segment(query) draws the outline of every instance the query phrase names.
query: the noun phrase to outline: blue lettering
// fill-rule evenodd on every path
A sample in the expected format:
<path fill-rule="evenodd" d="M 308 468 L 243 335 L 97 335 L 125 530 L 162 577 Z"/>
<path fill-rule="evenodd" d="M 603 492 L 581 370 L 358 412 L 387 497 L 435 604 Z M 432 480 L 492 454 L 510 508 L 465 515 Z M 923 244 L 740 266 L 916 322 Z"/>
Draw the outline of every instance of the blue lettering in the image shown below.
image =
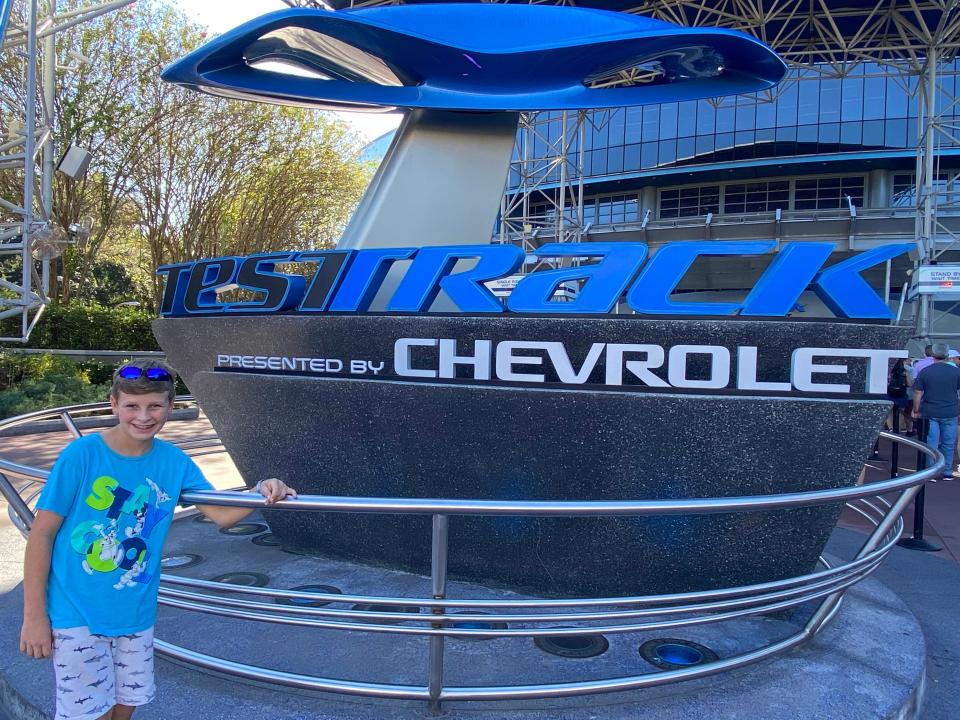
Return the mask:
<path fill-rule="evenodd" d="M 817 295 L 836 316 L 847 318 L 893 318 L 893 314 L 882 300 L 869 286 L 859 274 L 864 270 L 905 253 L 916 250 L 915 245 L 903 243 L 876 248 L 838 263 L 820 272 L 814 280 L 813 289 Z"/>
<path fill-rule="evenodd" d="M 526 276 L 521 279 L 507 300 L 507 306 L 512 312 L 541 313 L 608 313 L 615 305 L 645 259 L 648 247 L 641 243 L 548 243 L 538 249 L 535 254 L 548 257 L 599 257 L 599 262 L 572 268 L 538 272 Z M 554 293 L 561 284 L 569 281 L 584 281 L 576 299 L 570 302 L 551 301 Z"/>
<path fill-rule="evenodd" d="M 118 486 L 113 490 L 114 498 L 112 503 L 106 514 L 108 518 L 115 519 L 119 518 L 124 511 L 124 505 L 126 501 L 131 495 L 132 493 L 120 486 Z"/>
<path fill-rule="evenodd" d="M 862 271 L 915 249 L 911 243 L 876 248 L 822 269 L 836 248 L 829 242 L 791 242 L 782 247 L 743 302 L 681 302 L 670 297 L 699 256 L 749 256 L 766 254 L 775 248 L 774 241 L 698 241 L 667 243 L 643 266 L 648 251 L 644 243 L 550 243 L 536 250 L 536 256 L 595 259 L 582 265 L 538 272 L 522 277 L 506 302 L 506 309 L 518 313 L 569 314 L 608 314 L 625 293 L 630 306 L 640 314 L 778 317 L 788 315 L 807 288 L 813 290 L 836 316 L 846 318 L 890 318 L 891 312 L 861 276 Z M 396 312 L 427 312 L 442 290 L 463 313 L 503 313 L 504 306 L 483 283 L 516 272 L 524 255 L 517 246 L 468 246 L 262 253 L 243 258 L 225 257 L 163 266 L 156 271 L 166 280 L 159 314 L 165 317 L 292 311 L 307 314 L 327 312 L 367 312 L 396 261 L 412 260 L 385 309 Z M 218 301 L 217 292 L 232 285 L 263 294 L 263 299 L 225 304 Z M 276 273 L 276 263 L 317 263 L 309 283 L 299 274 Z M 564 283 L 577 284 L 580 292 L 572 302 L 555 301 L 555 292 Z M 456 272 L 457 262 L 477 260 L 468 270 Z"/>
<path fill-rule="evenodd" d="M 745 300 L 740 315 L 745 316 L 763 316 L 780 317 L 785 316 L 795 307 L 798 300 L 835 248 L 834 243 L 824 242 L 793 242 L 788 244 L 775 257 Z"/>
<path fill-rule="evenodd" d="M 154 505 L 148 505 L 142 529 L 140 535 L 145 538 L 149 538 L 153 530 L 169 513 L 169 512 Z"/>
<path fill-rule="evenodd" d="M 482 283 L 516 272 L 523 262 L 524 254 L 520 248 L 512 245 L 486 246 L 465 246 L 425 247 L 420 249 L 388 305 L 387 310 L 402 312 L 418 312 L 428 310 L 442 289 L 462 312 L 500 313 L 504 311 L 502 303 Z M 450 275 L 458 260 L 476 258 L 478 262 L 470 269 Z"/>
<path fill-rule="evenodd" d="M 194 266 L 190 274 L 184 301 L 184 309 L 187 314 L 210 314 L 223 312 L 225 305 L 218 302 L 216 290 L 233 282 L 235 278 L 239 259 L 235 257 L 223 257 L 197 262 Z"/>
<path fill-rule="evenodd" d="M 324 312 L 327 308 L 333 293 L 354 255 L 354 251 L 305 251 L 297 254 L 294 259 L 297 262 L 312 262 L 317 263 L 317 268 L 297 312 L 307 313 Z"/>
<path fill-rule="evenodd" d="M 639 313 L 650 314 L 708 315 L 733 315 L 742 308 L 741 303 L 675 302 L 669 297 L 699 255 L 727 255 L 732 256 L 764 254 L 775 247 L 775 241 L 750 242 L 746 241 L 717 242 L 713 241 L 677 242 L 664 244 L 643 269 L 628 293 L 627 300 L 631 307 Z"/>
<path fill-rule="evenodd" d="M 296 306 L 303 297 L 306 281 L 302 276 L 285 274 L 274 272 L 275 264 L 279 262 L 291 262 L 295 253 L 267 253 L 248 256 L 241 263 L 235 279 L 239 288 L 265 294 L 263 300 L 229 303 L 223 310 L 228 313 L 263 312 L 280 312 L 289 310 Z"/>
<path fill-rule="evenodd" d="M 416 253 L 416 248 L 392 248 L 361 251 L 357 253 L 329 306 L 330 311 L 360 312 L 368 310 L 390 268 L 395 261 L 409 258 Z"/>
<path fill-rule="evenodd" d="M 187 289 L 187 279 L 195 263 L 190 262 L 160 266 L 156 271 L 156 275 L 166 276 L 166 280 L 160 308 L 160 316 L 181 316 L 185 315 L 184 300 Z"/>

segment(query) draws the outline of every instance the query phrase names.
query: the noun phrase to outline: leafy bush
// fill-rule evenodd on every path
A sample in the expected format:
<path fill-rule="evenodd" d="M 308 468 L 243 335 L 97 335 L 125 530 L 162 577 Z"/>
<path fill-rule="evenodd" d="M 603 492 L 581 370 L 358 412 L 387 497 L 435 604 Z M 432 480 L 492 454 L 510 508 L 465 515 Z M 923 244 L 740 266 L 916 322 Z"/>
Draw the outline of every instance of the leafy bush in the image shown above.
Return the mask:
<path fill-rule="evenodd" d="M 120 361 L 110 363 L 93 360 L 77 362 L 61 355 L 41 354 L 22 354 L 0 350 L 0 419 L 38 410 L 61 406 L 105 401 L 108 396 L 114 371 L 120 365 Z M 177 394 L 190 394 L 178 376 L 176 387 Z"/>
<path fill-rule="evenodd" d="M 83 372 L 83 368 L 79 368 L 75 362 L 66 357 L 47 354 L 23 354 L 0 351 L 0 390 L 4 390 L 30 379 L 40 380 L 52 375 L 57 375 L 73 377 L 78 376 Z"/>
<path fill-rule="evenodd" d="M 31 348 L 50 349 L 105 350 L 151 351 L 160 349 L 151 330 L 152 313 L 136 307 L 110 307 L 92 303 L 73 302 L 68 305 L 54 303 L 50 305 L 31 335 L 29 343 Z"/>
<path fill-rule="evenodd" d="M 62 375 L 49 375 L 44 378 L 28 380 L 0 393 L 0 419 L 33 411 L 61 406 L 103 401 L 107 399 L 110 385 L 92 385 L 82 377 Z"/>

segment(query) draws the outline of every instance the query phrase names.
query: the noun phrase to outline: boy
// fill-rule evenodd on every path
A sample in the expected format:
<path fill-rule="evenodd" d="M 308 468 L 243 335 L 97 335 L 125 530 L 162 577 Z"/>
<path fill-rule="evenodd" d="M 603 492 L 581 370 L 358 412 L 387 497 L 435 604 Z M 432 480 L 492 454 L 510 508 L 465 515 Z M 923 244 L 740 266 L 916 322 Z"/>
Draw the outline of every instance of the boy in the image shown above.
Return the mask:
<path fill-rule="evenodd" d="M 37 659 L 53 655 L 57 685 L 57 720 L 128 720 L 136 707 L 153 700 L 153 627 L 157 603 L 162 548 L 180 493 L 213 489 L 194 463 L 176 447 L 155 437 L 168 419 L 175 391 L 172 369 L 157 361 L 142 361 L 123 365 L 114 375 L 109 401 L 119 424 L 98 434 L 91 434 L 73 441 L 59 457 L 42 492 L 26 549 L 24 567 L 24 616 L 21 637 L 21 651 Z M 245 519 L 252 509 L 203 505 L 196 508 L 223 528 Z M 256 485 L 268 504 L 297 495 L 279 479 L 268 479 Z"/>

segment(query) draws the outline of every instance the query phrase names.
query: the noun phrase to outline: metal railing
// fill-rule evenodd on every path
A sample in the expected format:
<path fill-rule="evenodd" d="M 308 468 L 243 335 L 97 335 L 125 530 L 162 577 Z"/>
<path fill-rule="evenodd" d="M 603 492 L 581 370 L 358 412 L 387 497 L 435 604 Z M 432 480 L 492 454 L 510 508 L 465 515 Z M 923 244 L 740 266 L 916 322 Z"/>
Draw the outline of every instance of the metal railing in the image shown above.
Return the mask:
<path fill-rule="evenodd" d="M 814 636 L 836 614 L 845 590 L 871 573 L 882 562 L 904 530 L 901 516 L 925 481 L 943 470 L 943 456 L 916 441 L 885 432 L 880 435 L 894 444 L 909 446 L 933 461 L 930 467 L 911 474 L 858 486 L 760 496 L 593 502 L 518 501 L 306 496 L 273 505 L 274 510 L 431 515 L 431 596 L 422 598 L 334 594 L 245 586 L 163 575 L 159 601 L 166 606 L 224 617 L 302 627 L 426 637 L 430 650 L 426 685 L 404 685 L 309 676 L 235 662 L 157 640 L 158 651 L 172 658 L 222 674 L 297 688 L 385 698 L 427 700 L 435 709 L 443 700 L 497 700 L 556 697 L 629 690 L 702 677 L 750 664 L 797 646 Z M 804 575 L 751 585 L 682 593 L 606 598 L 569 598 L 451 599 L 447 597 L 448 517 L 460 515 L 557 517 L 684 515 L 741 512 L 815 506 L 843 502 L 875 527 L 853 559 L 832 566 L 821 557 L 823 568 Z M 807 622 L 790 636 L 733 656 L 686 668 L 612 678 L 555 683 L 502 686 L 448 687 L 442 682 L 445 638 L 575 636 L 663 631 L 729 621 L 748 616 L 775 613 L 819 600 Z M 26 534 L 34 515 L 29 506 L 47 472 L 0 458 L 0 490 L 8 498 L 12 521 Z M 266 505 L 260 496 L 234 492 L 185 493 L 181 499 L 190 503 L 258 508 Z M 37 412 L 0 422 L 0 429 L 42 418 L 61 417 L 66 428 L 79 435 L 72 415 L 104 410 L 106 403 Z M 271 602 L 277 599 L 319 603 L 347 603 L 425 609 L 426 613 L 307 607 Z M 507 624 L 503 629 L 458 627 L 464 616 L 448 616 L 450 609 L 482 611 L 482 622 Z M 180 442 L 183 447 L 202 450 L 218 445 L 214 435 Z M 17 489 L 7 476 L 23 478 L 28 485 Z M 577 624 L 560 628 L 547 625 L 559 622 Z"/>

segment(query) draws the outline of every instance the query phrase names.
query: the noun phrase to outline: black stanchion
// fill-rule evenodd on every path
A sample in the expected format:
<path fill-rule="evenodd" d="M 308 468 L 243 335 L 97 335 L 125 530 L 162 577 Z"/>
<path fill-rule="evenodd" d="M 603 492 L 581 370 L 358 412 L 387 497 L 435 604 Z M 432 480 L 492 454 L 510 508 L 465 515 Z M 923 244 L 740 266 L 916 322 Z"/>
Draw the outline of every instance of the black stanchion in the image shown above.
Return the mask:
<path fill-rule="evenodd" d="M 891 478 L 899 477 L 899 442 L 891 442 L 890 470 Z M 895 435 L 900 433 L 900 417 L 901 413 L 900 408 L 895 406 L 892 423 L 892 431 Z"/>
<path fill-rule="evenodd" d="M 902 547 L 920 551 L 934 552 L 942 550 L 942 546 L 937 545 L 925 539 L 923 534 L 924 518 L 925 486 L 920 489 L 914 501 L 914 510 L 913 533 L 911 537 L 900 539 L 897 544 Z M 929 420 L 922 418 L 914 422 L 920 442 L 926 442 L 929 428 Z M 926 455 L 918 450 L 916 464 L 917 470 L 925 469 L 926 465 Z"/>

